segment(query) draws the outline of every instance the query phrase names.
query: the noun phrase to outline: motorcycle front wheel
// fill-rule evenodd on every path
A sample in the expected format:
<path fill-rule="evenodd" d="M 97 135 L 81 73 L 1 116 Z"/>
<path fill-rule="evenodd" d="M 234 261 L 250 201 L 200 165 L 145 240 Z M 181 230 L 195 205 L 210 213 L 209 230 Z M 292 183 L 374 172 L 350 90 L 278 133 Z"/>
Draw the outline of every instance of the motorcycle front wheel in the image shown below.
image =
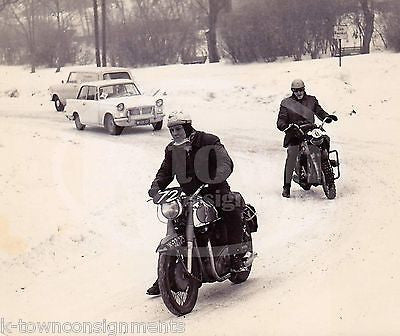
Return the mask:
<path fill-rule="evenodd" d="M 325 160 L 321 163 L 323 176 L 322 184 L 325 195 L 328 199 L 334 199 L 336 196 L 336 189 L 333 170 L 329 160 Z"/>
<path fill-rule="evenodd" d="M 198 284 L 186 274 L 182 259 L 178 258 L 177 256 L 164 253 L 159 254 L 158 267 L 158 283 L 163 301 L 166 306 L 174 315 L 179 316 L 190 313 L 193 309 L 196 303 L 198 295 Z"/>

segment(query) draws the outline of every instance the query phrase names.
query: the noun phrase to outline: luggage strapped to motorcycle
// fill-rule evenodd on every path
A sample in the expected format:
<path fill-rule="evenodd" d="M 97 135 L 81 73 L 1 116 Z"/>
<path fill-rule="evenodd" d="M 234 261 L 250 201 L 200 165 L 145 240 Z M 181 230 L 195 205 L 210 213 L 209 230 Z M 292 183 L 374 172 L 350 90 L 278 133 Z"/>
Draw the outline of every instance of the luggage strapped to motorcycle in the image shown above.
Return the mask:
<path fill-rule="evenodd" d="M 249 226 L 250 232 L 257 232 L 258 228 L 257 214 L 255 208 L 250 204 L 245 204 L 245 206 L 242 213 L 243 213 L 243 219 L 247 224 Z"/>

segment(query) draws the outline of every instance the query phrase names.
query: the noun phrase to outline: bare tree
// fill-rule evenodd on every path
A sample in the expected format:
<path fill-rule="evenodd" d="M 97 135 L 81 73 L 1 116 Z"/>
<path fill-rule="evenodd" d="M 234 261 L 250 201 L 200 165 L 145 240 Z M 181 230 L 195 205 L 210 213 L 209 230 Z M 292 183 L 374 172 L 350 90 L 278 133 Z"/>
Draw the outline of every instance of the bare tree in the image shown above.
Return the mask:
<path fill-rule="evenodd" d="M 229 10 L 231 6 L 231 0 L 208 0 L 208 7 L 203 0 L 196 0 L 197 4 L 207 13 L 208 25 L 208 29 L 206 33 L 207 41 L 208 52 L 209 62 L 214 63 L 219 62 L 220 58 L 218 51 L 217 44 L 217 24 L 219 15 L 222 10 Z"/>
<path fill-rule="evenodd" d="M 19 1 L 20 0 L 0 0 L 0 12 L 5 9 L 8 5 L 13 4 Z"/>
<path fill-rule="evenodd" d="M 10 8 L 16 20 L 26 39 L 29 51 L 30 57 L 31 69 L 31 73 L 35 73 L 36 69 L 36 51 L 35 20 L 35 7 L 39 1 L 31 0 L 22 0 L 19 4 L 19 6 L 13 5 Z"/>
<path fill-rule="evenodd" d="M 364 19 L 362 24 L 359 25 L 359 28 L 362 35 L 362 46 L 361 53 L 366 54 L 370 53 L 370 45 L 372 37 L 374 30 L 374 21 L 375 17 L 374 6 L 374 0 L 359 0 L 362 10 Z"/>
<path fill-rule="evenodd" d="M 95 49 L 96 63 L 97 67 L 101 67 L 100 53 L 99 33 L 98 6 L 97 0 L 93 0 L 94 21 L 94 29 L 95 45 Z"/>
<path fill-rule="evenodd" d="M 55 7 L 55 13 L 57 21 L 57 35 L 56 40 L 57 38 L 56 45 L 56 72 L 59 72 L 61 67 L 60 62 L 60 56 L 61 46 L 60 44 L 62 31 L 61 24 L 61 15 L 60 4 L 59 0 L 53 0 Z"/>

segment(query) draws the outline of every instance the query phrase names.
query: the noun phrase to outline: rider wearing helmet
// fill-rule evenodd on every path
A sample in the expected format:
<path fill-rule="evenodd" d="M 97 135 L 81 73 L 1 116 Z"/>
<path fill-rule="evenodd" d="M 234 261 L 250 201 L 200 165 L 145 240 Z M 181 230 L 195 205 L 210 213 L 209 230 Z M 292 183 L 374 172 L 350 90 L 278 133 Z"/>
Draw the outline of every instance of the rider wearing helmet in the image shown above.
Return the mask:
<path fill-rule="evenodd" d="M 278 129 L 285 132 L 285 135 L 283 145 L 287 150 L 287 155 L 284 173 L 284 182 L 282 196 L 289 198 L 290 196 L 290 187 L 297 156 L 299 152 L 299 146 L 303 138 L 304 132 L 303 132 L 305 125 L 314 124 L 316 115 L 318 119 L 323 120 L 328 117 L 329 117 L 325 122 L 337 121 L 337 117 L 334 115 L 330 115 L 321 108 L 316 97 L 309 95 L 305 92 L 305 85 L 302 79 L 296 79 L 292 81 L 291 86 L 292 95 L 289 97 L 282 100 L 278 117 L 277 124 Z"/>
<path fill-rule="evenodd" d="M 192 120 L 189 115 L 181 111 L 175 111 L 168 116 L 167 125 L 173 140 L 165 148 L 164 159 L 148 192 L 149 196 L 153 198 L 159 191 L 164 189 L 176 178 L 185 194 L 191 195 L 203 184 L 209 185 L 201 191 L 201 195 L 213 204 L 226 225 L 230 247 L 230 252 L 233 256 L 234 268 L 240 269 L 243 263 L 239 258 L 241 252 L 237 247 L 241 242 L 243 232 L 240 206 L 234 201 L 234 197 L 226 180 L 233 171 L 233 163 L 226 150 L 217 136 L 193 129 Z M 146 292 L 150 295 L 156 295 L 160 294 L 157 281 Z M 223 202 L 229 199 L 229 204 Z"/>

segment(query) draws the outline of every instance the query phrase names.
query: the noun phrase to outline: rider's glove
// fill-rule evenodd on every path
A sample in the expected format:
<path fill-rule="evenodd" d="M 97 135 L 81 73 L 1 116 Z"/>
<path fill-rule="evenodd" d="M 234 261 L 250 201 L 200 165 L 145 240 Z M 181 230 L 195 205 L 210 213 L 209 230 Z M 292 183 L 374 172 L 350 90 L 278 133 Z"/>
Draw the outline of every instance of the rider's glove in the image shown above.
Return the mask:
<path fill-rule="evenodd" d="M 315 128 L 316 127 L 315 124 L 311 123 L 307 123 L 307 124 L 300 125 L 300 129 L 304 132 L 302 133 L 306 133 L 311 130 Z"/>
<path fill-rule="evenodd" d="M 297 124 L 291 124 L 284 130 L 287 135 L 289 138 L 294 140 L 295 139 L 301 140 L 303 138 L 304 134 L 304 133 L 301 129 Z"/>
<path fill-rule="evenodd" d="M 327 123 L 331 123 L 333 121 L 337 121 L 338 119 L 336 115 L 330 114 L 332 115 L 328 115 L 328 117 L 327 117 L 325 122 Z"/>
<path fill-rule="evenodd" d="M 289 125 L 284 131 L 286 133 L 290 133 L 299 132 L 300 130 L 300 129 L 299 125 L 295 124 L 293 124 L 293 123 Z"/>
<path fill-rule="evenodd" d="M 155 194 L 156 196 L 159 190 L 159 188 L 153 187 L 148 190 L 148 195 L 152 198 L 154 198 Z"/>

